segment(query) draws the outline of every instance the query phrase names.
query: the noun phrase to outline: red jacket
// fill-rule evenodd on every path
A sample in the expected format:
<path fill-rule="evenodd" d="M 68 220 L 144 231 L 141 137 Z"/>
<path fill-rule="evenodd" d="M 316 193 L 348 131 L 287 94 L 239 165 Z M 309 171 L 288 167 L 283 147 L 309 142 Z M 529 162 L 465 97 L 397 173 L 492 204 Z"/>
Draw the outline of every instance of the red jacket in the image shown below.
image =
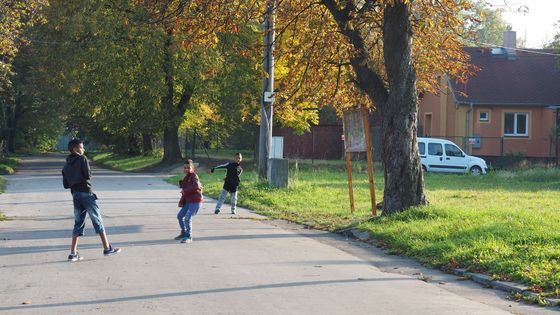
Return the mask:
<path fill-rule="evenodd" d="M 195 173 L 188 173 L 179 183 L 182 190 L 182 196 L 179 202 L 179 207 L 183 207 L 186 203 L 199 203 L 203 201 L 202 190 L 203 188 L 198 177 Z"/>

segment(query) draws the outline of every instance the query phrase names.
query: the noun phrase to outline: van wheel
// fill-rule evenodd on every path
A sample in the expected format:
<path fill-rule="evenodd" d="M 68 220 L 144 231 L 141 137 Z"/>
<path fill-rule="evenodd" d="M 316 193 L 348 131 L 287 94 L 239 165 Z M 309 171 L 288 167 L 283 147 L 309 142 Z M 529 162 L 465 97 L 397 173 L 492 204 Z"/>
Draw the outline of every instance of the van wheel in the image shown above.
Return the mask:
<path fill-rule="evenodd" d="M 422 168 L 423 172 L 427 172 L 427 169 L 425 165 L 422 165 Z"/>
<path fill-rule="evenodd" d="M 482 175 L 482 169 L 478 166 L 475 166 L 471 167 L 470 171 L 473 176 L 477 176 Z"/>

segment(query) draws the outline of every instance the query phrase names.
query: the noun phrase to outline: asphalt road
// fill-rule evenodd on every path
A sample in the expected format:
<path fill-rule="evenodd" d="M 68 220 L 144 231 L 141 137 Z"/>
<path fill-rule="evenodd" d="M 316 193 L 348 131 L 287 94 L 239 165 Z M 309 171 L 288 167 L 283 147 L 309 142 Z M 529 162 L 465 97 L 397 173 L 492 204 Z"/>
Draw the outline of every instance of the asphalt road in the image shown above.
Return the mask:
<path fill-rule="evenodd" d="M 0 223 L 0 314 L 87 314 L 91 313 L 134 314 L 160 313 L 165 314 L 509 314 L 552 314 L 553 310 L 524 305 L 505 299 L 503 294 L 434 270 L 427 269 L 406 259 L 388 255 L 369 245 L 326 232 L 306 229 L 300 226 L 279 221 L 269 221 L 244 209 L 239 209 L 237 216 L 229 215 L 225 205 L 221 215 L 213 215 L 214 200 L 208 198 L 194 220 L 194 243 L 182 244 L 172 239 L 179 231 L 176 218 L 179 189 L 162 181 L 163 175 L 131 174 L 93 168 L 93 181 L 110 241 L 124 250 L 116 256 L 104 257 L 99 239 L 95 234 L 88 217 L 85 237 L 81 238 L 79 251 L 86 259 L 74 263 L 67 261 L 73 222 L 71 197 L 69 191 L 63 189 L 60 171 L 64 161 L 61 155 L 26 157 L 15 175 L 8 176 L 8 190 L 0 196 L 0 210 L 12 219 Z"/>

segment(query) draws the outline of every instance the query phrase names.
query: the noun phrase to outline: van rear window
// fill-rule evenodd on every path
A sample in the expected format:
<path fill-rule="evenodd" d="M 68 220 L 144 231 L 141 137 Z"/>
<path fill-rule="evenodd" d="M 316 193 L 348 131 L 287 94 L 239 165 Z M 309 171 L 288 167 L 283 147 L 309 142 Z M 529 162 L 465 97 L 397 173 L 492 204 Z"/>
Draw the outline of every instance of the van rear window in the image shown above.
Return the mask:
<path fill-rule="evenodd" d="M 419 154 L 421 155 L 425 155 L 425 144 L 424 142 L 420 142 L 418 143 L 419 149 Z"/>

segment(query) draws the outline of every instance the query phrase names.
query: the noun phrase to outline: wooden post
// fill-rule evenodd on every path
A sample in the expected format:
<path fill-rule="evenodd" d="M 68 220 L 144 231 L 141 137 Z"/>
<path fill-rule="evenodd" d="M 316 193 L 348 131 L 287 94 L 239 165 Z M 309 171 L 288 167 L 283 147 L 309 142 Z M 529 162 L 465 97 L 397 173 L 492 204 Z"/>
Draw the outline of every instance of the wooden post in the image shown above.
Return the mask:
<path fill-rule="evenodd" d="M 366 154 L 368 166 L 368 170 L 370 189 L 370 194 L 372 206 L 372 215 L 375 216 L 377 215 L 377 211 L 376 202 L 374 182 L 373 171 L 373 162 L 372 151 L 371 134 L 369 124 L 369 112 L 367 108 L 364 108 L 364 116 L 363 120 L 364 126 L 364 134 L 366 145 Z"/>
<path fill-rule="evenodd" d="M 347 171 L 348 180 L 349 194 L 351 212 L 353 213 L 355 208 L 354 205 L 354 201 L 352 183 L 352 170 L 350 156 L 350 152 L 347 150 L 345 150 L 345 155 Z"/>
<path fill-rule="evenodd" d="M 348 150 L 348 127 L 345 123 L 343 118 L 344 125 L 343 123 L 344 138 L 345 156 L 347 172 L 348 182 L 349 193 L 350 207 L 352 213 L 353 213 L 355 208 L 354 203 L 353 191 L 352 184 L 352 171 L 350 153 Z"/>

